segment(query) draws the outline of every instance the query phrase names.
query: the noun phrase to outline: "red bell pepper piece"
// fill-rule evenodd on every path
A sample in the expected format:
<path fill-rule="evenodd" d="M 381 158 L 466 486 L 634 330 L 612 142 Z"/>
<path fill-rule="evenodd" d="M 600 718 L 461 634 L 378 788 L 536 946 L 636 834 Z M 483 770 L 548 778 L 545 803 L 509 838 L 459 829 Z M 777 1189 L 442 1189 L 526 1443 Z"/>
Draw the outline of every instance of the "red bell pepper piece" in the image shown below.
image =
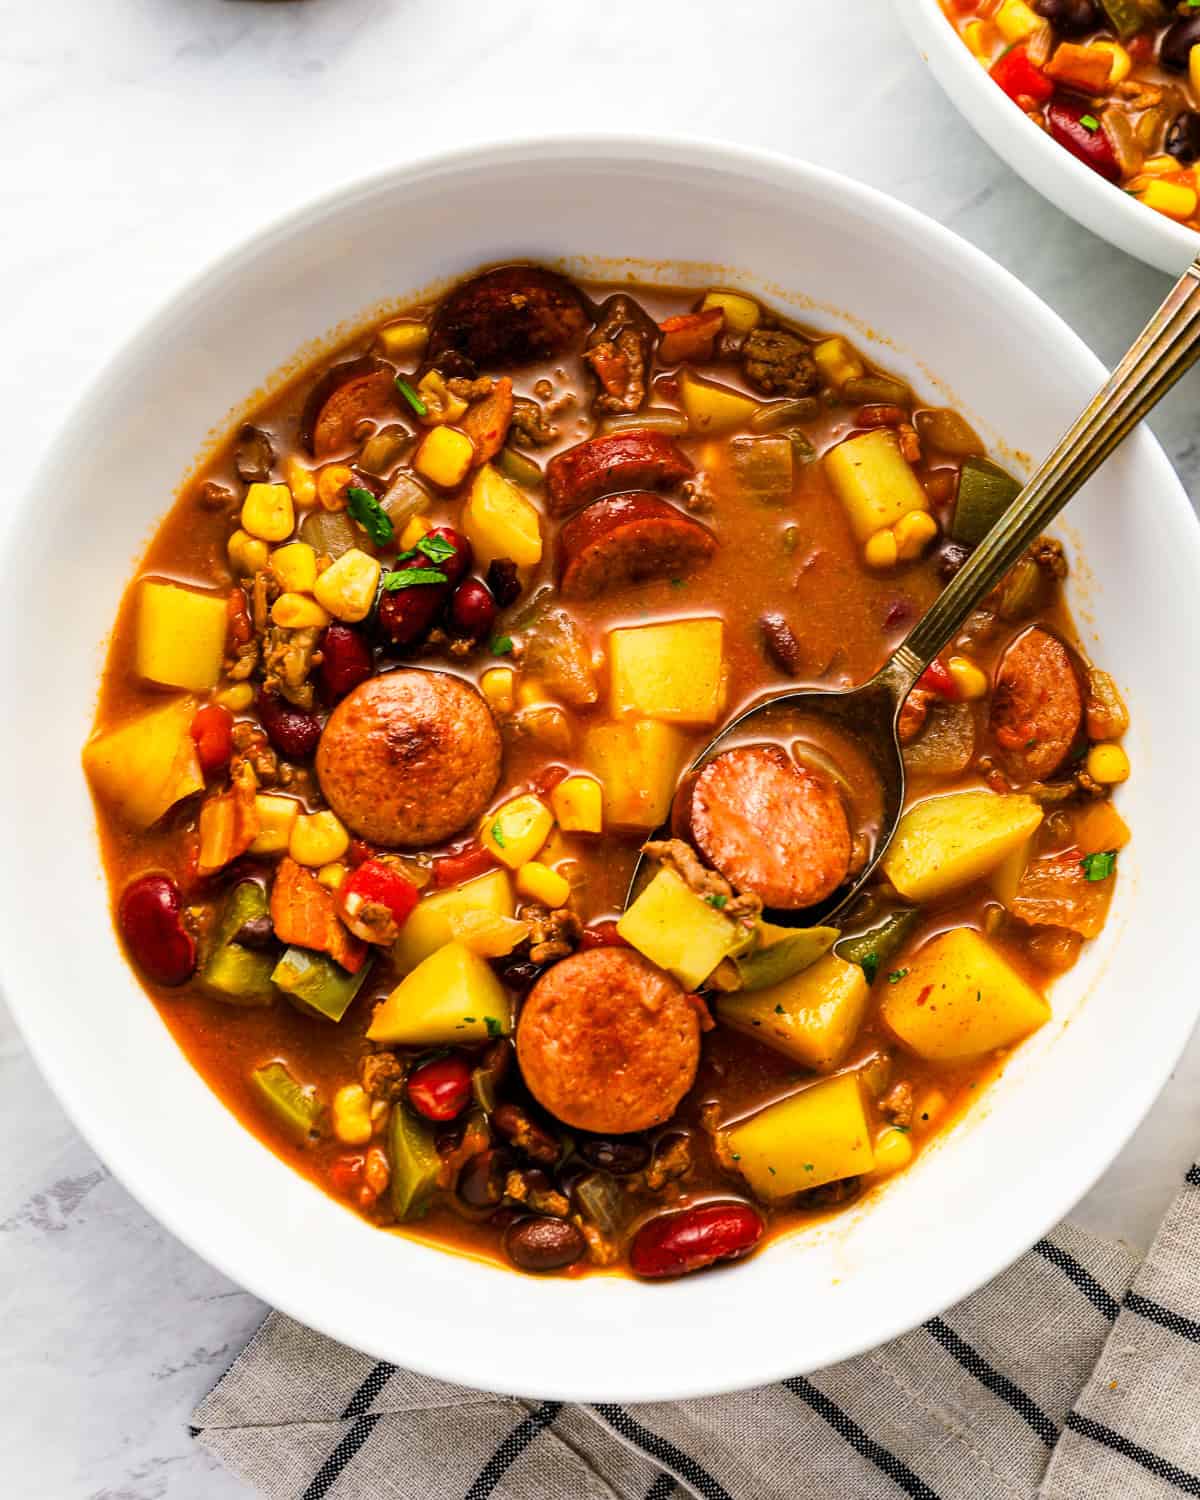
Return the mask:
<path fill-rule="evenodd" d="M 1048 102 L 1054 94 L 1055 88 L 1054 82 L 1029 59 L 1026 46 L 1022 43 L 1015 45 L 1002 54 L 991 67 L 990 75 L 1006 94 L 1016 102 L 1020 96 L 1027 96 L 1040 103 Z"/>
<path fill-rule="evenodd" d="M 460 850 L 435 858 L 432 863 L 433 883 L 439 889 L 455 886 L 485 872 L 497 863 L 490 851 L 479 842 L 474 841 Z"/>
<path fill-rule="evenodd" d="M 1051 136 L 1075 157 L 1110 182 L 1116 183 L 1120 180 L 1121 172 L 1111 145 L 1098 120 L 1086 104 L 1065 100 L 1059 100 L 1048 106 L 1047 119 Z"/>
<path fill-rule="evenodd" d="M 943 698 L 954 700 L 959 696 L 957 688 L 947 667 L 940 659 L 935 658 L 919 677 L 915 686 Z"/>
<path fill-rule="evenodd" d="M 365 942 L 392 943 L 419 900 L 419 889 L 391 865 L 379 859 L 367 859 L 347 876 L 338 890 L 339 915 L 351 932 Z"/>

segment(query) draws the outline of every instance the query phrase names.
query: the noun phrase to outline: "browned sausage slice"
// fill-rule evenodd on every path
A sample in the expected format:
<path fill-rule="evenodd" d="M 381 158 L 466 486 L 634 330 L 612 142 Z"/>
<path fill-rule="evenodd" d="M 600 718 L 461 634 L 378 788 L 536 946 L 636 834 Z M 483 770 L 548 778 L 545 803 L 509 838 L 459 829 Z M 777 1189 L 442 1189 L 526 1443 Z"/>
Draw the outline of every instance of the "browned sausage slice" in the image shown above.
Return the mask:
<path fill-rule="evenodd" d="M 305 403 L 300 420 L 300 437 L 313 457 L 323 457 L 350 446 L 354 437 L 354 429 L 360 420 L 394 410 L 397 400 L 393 368 L 370 355 L 332 366 L 313 386 Z"/>
<path fill-rule="evenodd" d="M 531 990 L 523 1007 L 517 1034 L 518 1060 L 528 1089 L 545 1109 L 569 1126 L 607 1134 L 620 1134 L 646 1129 L 669 1119 L 694 1080 L 700 1056 L 700 1029 L 698 1012 L 676 980 L 630 949 L 601 947 L 574 954 L 548 969 Z"/>
<path fill-rule="evenodd" d="M 669 436 L 653 431 L 630 431 L 597 436 L 578 444 L 551 459 L 546 468 L 547 501 L 550 514 L 560 517 L 606 494 L 646 488 L 665 489 L 693 476 L 693 465 Z"/>
<path fill-rule="evenodd" d="M 610 588 L 653 579 L 683 577 L 708 563 L 716 549 L 716 539 L 708 529 L 658 496 L 642 492 L 613 496 L 593 503 L 563 526 L 558 541 L 561 592 L 564 598 L 594 598 Z"/>
<path fill-rule="evenodd" d="M 582 293 L 566 278 L 537 266 L 515 265 L 497 268 L 463 282 L 447 295 L 435 314 L 428 350 L 428 362 L 436 365 L 439 357 L 449 351 L 465 357 L 479 368 L 527 363 L 558 356 L 583 335 L 591 321 Z"/>
<path fill-rule="evenodd" d="M 461 426 L 473 442 L 475 450 L 473 465 L 479 466 L 490 461 L 505 443 L 512 420 L 514 408 L 513 385 L 510 377 L 504 376 L 497 379 L 491 393 L 472 405 L 462 419 Z"/>
<path fill-rule="evenodd" d="M 1083 694 L 1069 652 L 1061 640 L 1040 626 L 1026 630 L 1006 648 L 998 664 L 991 710 L 991 728 L 1011 771 L 1023 779 L 1038 780 L 1053 775 L 1064 761 L 1080 729 L 1084 707 Z"/>
<path fill-rule="evenodd" d="M 777 745 L 742 746 L 716 756 L 701 769 L 691 787 L 688 816 L 691 836 L 702 855 L 738 890 L 758 895 L 768 908 L 801 909 L 825 899 L 845 880 L 850 866 L 851 838 L 845 810 L 836 789 L 820 775 L 796 765 Z"/>
<path fill-rule="evenodd" d="M 317 750 L 316 767 L 322 792 L 336 814 L 354 833 L 388 847 L 414 847 L 439 843 L 474 821 L 483 811 L 497 785 L 501 767 L 501 739 L 489 708 L 475 689 L 450 673 L 407 669 L 376 676 L 356 688 L 337 705 L 326 724 Z"/>

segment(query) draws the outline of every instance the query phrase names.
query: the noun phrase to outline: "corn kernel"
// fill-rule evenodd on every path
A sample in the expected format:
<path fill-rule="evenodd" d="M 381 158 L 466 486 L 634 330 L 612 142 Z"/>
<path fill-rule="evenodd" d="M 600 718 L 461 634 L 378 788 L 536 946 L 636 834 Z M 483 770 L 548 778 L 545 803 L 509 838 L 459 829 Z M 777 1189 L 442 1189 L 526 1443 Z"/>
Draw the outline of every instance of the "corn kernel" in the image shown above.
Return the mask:
<path fill-rule="evenodd" d="M 318 868 L 339 861 L 349 848 L 349 835 L 345 827 L 332 811 L 325 810 L 311 815 L 300 815 L 294 822 L 288 844 L 288 853 L 299 864 L 314 868 Z"/>
<path fill-rule="evenodd" d="M 423 439 L 412 460 L 414 470 L 435 485 L 447 489 L 455 488 L 464 479 L 474 460 L 475 454 L 474 444 L 467 434 L 452 426 L 440 425 L 432 428 Z"/>
<path fill-rule="evenodd" d="M 1173 173 L 1179 170 L 1180 164 L 1177 159 L 1168 154 L 1164 153 L 1146 158 L 1141 165 L 1140 174 L 1150 177 L 1155 177 Z"/>
<path fill-rule="evenodd" d="M 1025 39 L 1042 24 L 1041 20 L 1024 0 L 1002 0 L 993 20 L 1007 43 L 1013 44 Z"/>
<path fill-rule="evenodd" d="M 892 530 L 885 529 L 877 532 L 868 539 L 864 547 L 864 558 L 868 566 L 880 569 L 894 566 L 898 559 L 899 554 L 895 535 Z"/>
<path fill-rule="evenodd" d="M 403 319 L 379 329 L 377 337 L 381 351 L 390 358 L 403 359 L 419 354 L 428 342 L 429 327 L 426 323 L 409 319 Z"/>
<path fill-rule="evenodd" d="M 338 890 L 345 880 L 348 873 L 347 866 L 340 862 L 332 862 L 321 867 L 317 872 L 317 881 L 327 889 L 334 891 Z"/>
<path fill-rule="evenodd" d="M 296 541 L 279 548 L 271 554 L 270 565 L 272 571 L 286 592 L 305 594 L 312 592 L 317 575 L 315 550 L 308 543 Z"/>
<path fill-rule="evenodd" d="M 314 591 L 317 602 L 335 618 L 351 623 L 363 620 L 370 611 L 374 602 L 381 570 L 378 560 L 357 548 L 350 548 L 332 563 L 316 580 Z"/>
<path fill-rule="evenodd" d="M 549 809 L 533 794 L 524 794 L 509 801 L 494 812 L 485 815 L 480 826 L 481 841 L 499 861 L 514 869 L 524 865 L 542 848 L 553 827 L 553 818 Z"/>
<path fill-rule="evenodd" d="M 517 701 L 523 708 L 547 702 L 547 695 L 544 686 L 537 678 L 523 678 L 517 687 Z"/>
<path fill-rule="evenodd" d="M 286 479 L 296 507 L 303 510 L 312 509 L 317 505 L 318 499 L 316 478 L 312 471 L 295 456 L 290 456 L 285 466 Z"/>
<path fill-rule="evenodd" d="M 242 681 L 231 685 L 215 695 L 215 701 L 233 712 L 240 712 L 250 707 L 254 699 L 254 690 L 248 682 Z"/>
<path fill-rule="evenodd" d="M 331 464 L 318 471 L 316 482 L 317 495 L 323 508 L 332 511 L 345 511 L 348 501 L 346 490 L 355 484 L 355 475 L 349 467 L 343 464 Z"/>
<path fill-rule="evenodd" d="M 256 483 L 249 486 L 241 511 L 241 524 L 243 529 L 252 536 L 268 542 L 281 542 L 291 535 L 295 522 L 295 515 L 291 492 L 286 484 Z"/>
<path fill-rule="evenodd" d="M 468 402 L 451 394 L 441 373 L 435 369 L 427 372 L 417 385 L 417 393 L 426 408 L 426 414 L 419 419 L 428 425 L 442 423 L 455 423 L 467 410 Z"/>
<path fill-rule="evenodd" d="M 1109 54 L 1112 60 L 1106 86 L 1111 88 L 1127 78 L 1131 70 L 1132 60 L 1127 50 L 1117 42 L 1109 39 L 1098 39 L 1087 44 L 1093 50 L 1099 50 Z"/>
<path fill-rule="evenodd" d="M 330 614 L 310 596 L 294 593 L 284 593 L 277 598 L 271 609 L 271 617 L 274 624 L 286 629 L 323 628 L 330 623 Z"/>
<path fill-rule="evenodd" d="M 946 1109 L 948 1101 L 941 1089 L 931 1088 L 917 1099 L 914 1110 L 914 1123 L 919 1127 L 929 1128 L 933 1126 Z"/>
<path fill-rule="evenodd" d="M 414 549 L 418 541 L 433 528 L 433 522 L 426 516 L 413 516 L 406 524 L 401 534 L 399 541 L 400 550 L 407 551 Z"/>
<path fill-rule="evenodd" d="M 874 1141 L 875 1175 L 889 1175 L 906 1167 L 911 1161 L 914 1153 L 911 1141 L 907 1133 L 891 1125 L 882 1128 Z"/>
<path fill-rule="evenodd" d="M 570 884 L 562 874 L 537 861 L 529 861 L 518 868 L 516 876 L 516 886 L 519 893 L 552 909 L 565 905 L 570 896 Z"/>
<path fill-rule="evenodd" d="M 967 700 L 976 700 L 982 698 L 987 694 L 989 683 L 987 675 L 973 662 L 967 657 L 955 655 L 948 659 L 947 668 L 961 698 Z"/>
<path fill-rule="evenodd" d="M 292 830 L 301 809 L 300 803 L 292 798 L 275 794 L 257 794 L 255 800 L 255 807 L 259 822 L 259 832 L 250 846 L 250 852 L 256 854 L 280 854 L 287 851 Z"/>
<path fill-rule="evenodd" d="M 495 667 L 484 672 L 480 680 L 480 690 L 494 713 L 503 714 L 511 713 L 514 706 L 514 686 L 515 674 L 513 669 L 505 667 Z"/>
<path fill-rule="evenodd" d="M 1128 779 L 1131 769 L 1128 755 L 1119 744 L 1108 742 L 1093 745 L 1089 748 L 1086 759 L 1086 770 L 1093 780 L 1103 785 L 1113 785 L 1121 783 Z"/>
<path fill-rule="evenodd" d="M 233 532 L 227 543 L 227 553 L 231 566 L 240 577 L 251 577 L 269 564 L 269 548 L 265 542 L 248 534 L 245 530 L 239 529 Z"/>
<path fill-rule="evenodd" d="M 333 1097 L 331 1109 L 333 1128 L 337 1139 L 346 1145 L 364 1145 L 370 1140 L 373 1133 L 370 1100 L 364 1089 L 359 1084 L 348 1084 L 337 1090 Z"/>
<path fill-rule="evenodd" d="M 812 354 L 820 372 L 827 384 L 839 389 L 849 380 L 861 377 L 866 369 L 858 357 L 842 337 L 836 336 L 817 343 L 813 348 Z"/>
<path fill-rule="evenodd" d="M 901 517 L 893 527 L 898 556 L 902 560 L 912 560 L 920 556 L 930 541 L 938 535 L 937 521 L 926 511 L 914 510 Z"/>
<path fill-rule="evenodd" d="M 747 296 L 721 291 L 710 291 L 705 296 L 701 305 L 702 312 L 718 307 L 724 312 L 726 329 L 733 334 L 748 334 L 757 326 L 761 318 L 761 308 L 755 300 Z"/>
<path fill-rule="evenodd" d="M 556 785 L 551 792 L 551 804 L 560 829 L 570 832 L 600 833 L 602 829 L 602 791 L 599 783 L 589 776 L 569 775 Z"/>
<path fill-rule="evenodd" d="M 1189 49 L 1188 64 L 1189 81 L 1194 92 L 1200 91 L 1200 45 L 1194 45 Z"/>
<path fill-rule="evenodd" d="M 1191 218 L 1196 210 L 1198 199 L 1197 191 L 1189 186 L 1152 179 L 1139 195 L 1142 203 L 1165 216 L 1181 221 Z"/>
<path fill-rule="evenodd" d="M 986 44 L 985 29 L 984 23 L 979 20 L 973 20 L 966 25 L 963 31 L 963 37 L 969 49 L 976 58 L 981 61 L 988 61 L 988 49 Z"/>

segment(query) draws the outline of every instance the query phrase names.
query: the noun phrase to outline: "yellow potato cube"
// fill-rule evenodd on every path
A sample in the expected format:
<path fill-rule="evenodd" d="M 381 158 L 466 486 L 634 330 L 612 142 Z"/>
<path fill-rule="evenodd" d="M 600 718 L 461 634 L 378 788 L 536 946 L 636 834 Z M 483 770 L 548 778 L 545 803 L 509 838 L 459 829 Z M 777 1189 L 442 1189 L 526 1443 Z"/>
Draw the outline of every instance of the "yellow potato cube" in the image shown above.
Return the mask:
<path fill-rule="evenodd" d="M 440 425 L 432 428 L 423 439 L 412 460 L 412 468 L 424 478 L 441 488 L 452 489 L 458 486 L 466 476 L 474 459 L 474 445 L 466 433 L 448 425 Z"/>
<path fill-rule="evenodd" d="M 550 796 L 552 809 L 559 827 L 566 832 L 600 833 L 602 829 L 602 791 L 598 782 L 589 776 L 575 774 L 567 776 L 552 789 Z"/>
<path fill-rule="evenodd" d="M 723 706 L 723 622 L 718 619 L 693 619 L 615 629 L 608 637 L 611 668 L 611 711 L 615 717 L 641 717 L 691 725 L 714 724 Z"/>
<path fill-rule="evenodd" d="M 888 428 L 875 428 L 846 439 L 828 451 L 823 460 L 826 474 L 844 506 L 856 539 L 863 544 L 880 531 L 892 527 L 907 513 L 929 509 L 926 492 L 902 454 L 896 434 Z"/>
<path fill-rule="evenodd" d="M 705 295 L 701 307 L 702 312 L 718 307 L 724 312 L 726 329 L 735 334 L 747 334 L 757 326 L 761 319 L 761 308 L 754 299 L 744 295 L 721 291 L 710 291 Z"/>
<path fill-rule="evenodd" d="M 259 831 L 250 847 L 250 853 L 264 855 L 281 854 L 288 850 L 293 828 L 301 811 L 301 804 L 295 799 L 283 795 L 258 793 L 254 799 L 259 822 Z"/>
<path fill-rule="evenodd" d="M 677 376 L 681 401 L 692 433 L 697 435 L 716 436 L 744 427 L 761 403 L 730 388 L 699 378 L 685 366 Z"/>
<path fill-rule="evenodd" d="M 862 377 L 865 372 L 865 367 L 861 360 L 845 339 L 838 335 L 815 344 L 812 352 L 820 374 L 828 385 L 840 390 L 849 380 Z"/>
<path fill-rule="evenodd" d="M 687 742 L 682 732 L 672 725 L 648 719 L 591 726 L 585 733 L 581 760 L 603 785 L 605 823 L 613 827 L 653 830 L 666 820 L 679 776 L 687 759 Z"/>
<path fill-rule="evenodd" d="M 330 614 L 310 596 L 296 593 L 284 593 L 277 598 L 271 608 L 271 619 L 274 624 L 284 629 L 324 629 L 330 622 Z"/>
<path fill-rule="evenodd" d="M 357 548 L 350 548 L 339 557 L 317 578 L 314 590 L 316 600 L 336 619 L 351 623 L 365 619 L 374 603 L 382 566 L 378 560 Z"/>
<path fill-rule="evenodd" d="M 309 815 L 298 816 L 292 826 L 288 846 L 289 855 L 299 864 L 315 868 L 340 860 L 349 848 L 349 832 L 332 811 L 325 810 Z"/>
<path fill-rule="evenodd" d="M 461 528 L 473 545 L 478 563 L 484 568 L 495 558 L 510 558 L 520 567 L 532 567 L 541 560 L 543 548 L 539 512 L 514 484 L 490 464 L 485 464 L 474 478 L 462 513 Z"/>
<path fill-rule="evenodd" d="M 561 873 L 538 861 L 528 861 L 517 870 L 516 886 L 519 893 L 532 901 L 539 902 L 552 910 L 566 905 L 572 891 L 569 882 Z"/>
<path fill-rule="evenodd" d="M 664 865 L 621 916 L 616 926 L 620 936 L 660 967 L 668 970 L 689 990 L 697 988 L 725 958 L 748 947 L 753 932 L 733 922 L 691 889 L 674 870 Z"/>
<path fill-rule="evenodd" d="M 942 933 L 912 954 L 898 978 L 888 984 L 880 1005 L 881 1015 L 891 1031 L 917 1055 L 929 1061 L 950 1062 L 975 1057 L 1019 1041 L 1050 1019 L 1050 1008 L 1043 997 L 975 930 L 960 927 Z"/>
<path fill-rule="evenodd" d="M 455 940 L 445 944 L 416 966 L 375 1010 L 366 1035 L 373 1041 L 409 1046 L 476 1044 L 512 1031 L 512 1002 L 486 960 Z"/>
<path fill-rule="evenodd" d="M 480 826 L 481 841 L 501 863 L 515 870 L 530 860 L 543 848 L 553 826 L 552 813 L 539 798 L 531 794 L 523 794 L 502 805 L 499 809 L 484 816 Z"/>
<path fill-rule="evenodd" d="M 907 809 L 882 862 L 882 871 L 905 898 L 922 903 L 987 876 L 1025 842 L 1042 821 L 1042 809 L 1030 796 L 1003 795 L 980 789 L 931 798 Z"/>
<path fill-rule="evenodd" d="M 189 696 L 176 698 L 88 742 L 83 752 L 83 765 L 96 792 L 137 828 L 148 828 L 177 801 L 205 787 L 190 729 L 196 709 L 195 699 Z"/>
<path fill-rule="evenodd" d="M 305 542 L 297 541 L 279 548 L 271 554 L 270 561 L 271 570 L 279 581 L 284 591 L 302 594 L 311 593 L 315 584 L 317 575 L 315 550 Z"/>
<path fill-rule="evenodd" d="M 431 893 L 422 899 L 404 924 L 392 951 L 393 961 L 400 972 L 411 970 L 436 950 L 456 937 L 452 923 L 467 913 L 482 912 L 496 917 L 509 918 L 514 917 L 515 905 L 511 880 L 507 870 L 495 869 L 453 888 Z"/>
<path fill-rule="evenodd" d="M 290 489 L 286 484 L 256 482 L 249 486 L 241 511 L 241 525 L 243 530 L 253 537 L 269 542 L 282 542 L 291 535 L 295 524 L 294 506 Z"/>
<path fill-rule="evenodd" d="M 225 595 L 204 594 L 175 584 L 148 580 L 140 584 L 136 646 L 136 670 L 143 679 L 165 686 L 203 692 L 213 688 L 220 680 L 228 623 L 228 607 Z"/>
<path fill-rule="evenodd" d="M 763 989 L 722 995 L 717 998 L 718 1019 L 816 1071 L 827 1071 L 839 1065 L 855 1038 L 866 1011 L 870 990 L 862 968 L 829 952 L 806 969 L 779 984 Z"/>
<path fill-rule="evenodd" d="M 730 1129 L 726 1135 L 737 1165 L 758 1196 L 771 1201 L 833 1181 L 870 1172 L 876 1162 L 858 1074 L 851 1072 L 825 1079 L 771 1105 Z"/>
<path fill-rule="evenodd" d="M 427 345 L 429 334 L 429 325 L 423 322 L 410 319 L 402 319 L 379 328 L 377 336 L 381 350 L 388 358 L 402 360 L 418 355 Z"/>

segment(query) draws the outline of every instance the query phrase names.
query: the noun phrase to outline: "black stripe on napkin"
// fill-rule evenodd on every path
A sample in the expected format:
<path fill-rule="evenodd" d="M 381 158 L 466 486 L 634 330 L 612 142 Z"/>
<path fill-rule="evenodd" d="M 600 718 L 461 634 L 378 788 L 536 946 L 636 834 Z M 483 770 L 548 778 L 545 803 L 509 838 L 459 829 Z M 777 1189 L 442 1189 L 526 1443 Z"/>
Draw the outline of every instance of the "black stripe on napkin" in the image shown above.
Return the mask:
<path fill-rule="evenodd" d="M 1067 1419 L 1067 1428 L 1111 1449 L 1140 1465 L 1157 1476 L 1168 1481 L 1189 1495 L 1200 1496 L 1200 1477 L 1178 1468 L 1150 1450 L 1132 1442 L 1120 1433 L 1072 1410 Z"/>
<path fill-rule="evenodd" d="M 672 1475 L 662 1472 L 655 1478 L 647 1492 L 645 1500 L 667 1500 L 675 1492 L 676 1482 Z"/>
<path fill-rule="evenodd" d="M 1017 1385 L 998 1371 L 938 1316 L 923 1324 L 926 1331 L 966 1370 L 984 1386 L 1009 1404 L 1048 1446 L 1053 1446 L 1058 1439 L 1059 1429 L 1046 1413 Z"/>
<path fill-rule="evenodd" d="M 1185 1181 L 1189 1184 L 1195 1186 L 1200 1186 L 1200 1164 L 1193 1164 L 1190 1168 L 1185 1177 Z"/>
<path fill-rule="evenodd" d="M 940 1500 L 935 1492 L 898 1458 L 873 1440 L 843 1411 L 804 1377 L 795 1377 L 783 1380 L 782 1385 L 803 1400 L 858 1452 L 869 1460 L 914 1500 Z"/>
<path fill-rule="evenodd" d="M 1110 1322 L 1115 1322 L 1119 1312 L 1119 1303 L 1091 1274 L 1081 1263 L 1067 1252 L 1046 1239 L 1040 1239 L 1032 1248 L 1062 1272 Z"/>
<path fill-rule="evenodd" d="M 707 1500 L 733 1500 L 723 1486 L 696 1461 L 668 1440 L 652 1432 L 634 1419 L 622 1406 L 610 1403 L 595 1403 L 594 1408 L 614 1429 L 620 1436 L 637 1446 L 658 1462 L 677 1471 Z"/>
<path fill-rule="evenodd" d="M 379 1361 L 351 1398 L 342 1414 L 342 1420 L 350 1420 L 366 1413 L 396 1370 L 396 1366 L 385 1361 Z"/>
<path fill-rule="evenodd" d="M 465 1500 L 485 1500 L 492 1494 L 497 1483 L 538 1434 L 542 1430 L 553 1423 L 563 1406 L 563 1402 L 547 1401 L 529 1414 L 509 1432 L 475 1479 L 466 1493 Z"/>
<path fill-rule="evenodd" d="M 322 1500 L 347 1466 L 360 1450 L 379 1419 L 379 1415 L 369 1415 L 369 1408 L 398 1367 L 380 1360 L 353 1394 L 341 1414 L 341 1420 L 353 1422 L 323 1463 L 302 1495 L 300 1500 Z"/>
<path fill-rule="evenodd" d="M 1131 1291 L 1127 1295 L 1124 1302 L 1125 1308 L 1191 1341 L 1200 1343 L 1200 1323 L 1188 1319 L 1157 1302 Z"/>

